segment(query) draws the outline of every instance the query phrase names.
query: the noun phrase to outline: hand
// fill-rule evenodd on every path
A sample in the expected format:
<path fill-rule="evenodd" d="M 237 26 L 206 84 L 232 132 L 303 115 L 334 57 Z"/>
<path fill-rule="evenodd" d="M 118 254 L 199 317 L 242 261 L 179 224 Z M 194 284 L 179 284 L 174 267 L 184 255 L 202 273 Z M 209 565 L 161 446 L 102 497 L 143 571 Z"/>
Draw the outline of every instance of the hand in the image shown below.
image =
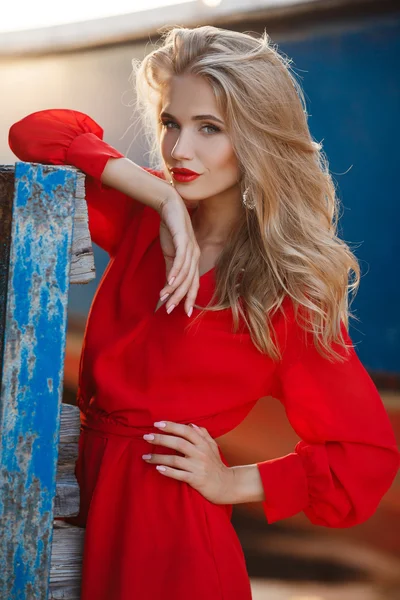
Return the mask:
<path fill-rule="evenodd" d="M 198 491 L 207 499 L 216 504 L 230 504 L 233 496 L 234 477 L 233 470 L 222 462 L 219 452 L 218 445 L 205 428 L 171 422 L 165 421 L 153 424 L 170 435 L 160 434 L 154 434 L 154 440 L 146 439 L 152 444 L 164 446 L 176 450 L 185 456 L 160 454 L 152 454 L 150 458 L 142 458 L 148 463 L 164 467 L 165 471 L 158 469 L 160 473 L 168 477 L 185 482 Z M 165 423 L 165 427 L 161 427 L 161 423 Z"/>
<path fill-rule="evenodd" d="M 160 229 L 160 241 L 166 264 L 166 279 L 168 283 L 160 292 L 160 300 L 169 295 L 166 305 L 167 312 L 177 306 L 185 295 L 185 311 L 190 317 L 199 287 L 199 266 L 200 250 L 196 240 L 189 214 L 181 197 L 177 195 L 169 198 L 163 203 L 160 209 L 161 222 Z"/>

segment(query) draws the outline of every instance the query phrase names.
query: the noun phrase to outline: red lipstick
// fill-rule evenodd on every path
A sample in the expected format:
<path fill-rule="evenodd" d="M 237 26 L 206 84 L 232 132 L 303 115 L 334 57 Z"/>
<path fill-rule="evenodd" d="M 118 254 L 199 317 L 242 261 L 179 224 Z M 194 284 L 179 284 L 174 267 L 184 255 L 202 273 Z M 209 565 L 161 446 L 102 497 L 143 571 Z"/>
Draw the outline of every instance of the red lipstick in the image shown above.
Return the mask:
<path fill-rule="evenodd" d="M 197 173 L 188 169 L 182 168 L 172 168 L 171 171 L 175 180 L 179 182 L 188 182 L 192 181 L 196 179 L 201 175 Z"/>

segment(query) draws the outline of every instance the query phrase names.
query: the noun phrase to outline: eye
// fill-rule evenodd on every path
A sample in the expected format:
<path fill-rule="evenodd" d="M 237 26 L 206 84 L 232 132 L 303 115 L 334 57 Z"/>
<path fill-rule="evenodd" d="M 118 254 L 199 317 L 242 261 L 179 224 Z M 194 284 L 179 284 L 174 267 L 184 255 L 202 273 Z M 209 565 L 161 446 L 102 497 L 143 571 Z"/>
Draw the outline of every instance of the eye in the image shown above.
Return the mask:
<path fill-rule="evenodd" d="M 211 124 L 206 124 L 201 127 L 202 131 L 203 130 L 205 129 L 209 131 L 206 131 L 207 135 L 217 133 L 221 131 L 219 128 Z M 169 120 L 162 120 L 161 119 L 160 124 L 167 129 L 176 128 L 173 126 L 179 127 L 179 126 L 175 121 Z"/>
<path fill-rule="evenodd" d="M 217 133 L 221 131 L 218 127 L 215 126 L 210 124 L 207 124 L 203 126 L 202 129 L 206 128 L 212 131 L 210 132 L 212 133 Z"/>
<path fill-rule="evenodd" d="M 169 128 L 168 125 L 171 124 L 177 125 L 174 121 L 170 120 L 163 120 L 165 121 L 160 121 L 161 125 L 167 128 L 167 129 Z"/>

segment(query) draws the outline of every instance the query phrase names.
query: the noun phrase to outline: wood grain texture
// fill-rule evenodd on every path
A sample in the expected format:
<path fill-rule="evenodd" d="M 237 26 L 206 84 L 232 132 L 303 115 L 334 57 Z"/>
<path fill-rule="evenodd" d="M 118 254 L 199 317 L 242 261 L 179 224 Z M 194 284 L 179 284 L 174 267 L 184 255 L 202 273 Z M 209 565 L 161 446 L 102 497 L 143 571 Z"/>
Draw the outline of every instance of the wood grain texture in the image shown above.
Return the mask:
<path fill-rule="evenodd" d="M 79 600 L 80 596 L 80 586 L 85 529 L 73 526 L 61 521 L 54 521 L 50 576 L 48 600 Z"/>
<path fill-rule="evenodd" d="M 84 535 L 85 529 L 71 525 L 62 521 L 55 520 L 53 524 L 53 534 L 51 556 L 51 561 L 48 600 L 79 600 L 80 595 L 81 570 L 83 553 Z M 79 488 L 74 473 L 75 462 L 77 458 L 80 427 L 79 408 L 68 404 L 62 404 L 60 431 L 59 453 L 57 469 L 57 481 L 54 511 L 54 516 L 62 517 L 76 515 L 79 509 Z"/>
<path fill-rule="evenodd" d="M 0 166 L 0 390 L 1 384 L 3 356 L 5 325 L 6 304 L 8 281 L 9 260 L 11 239 L 12 207 L 14 188 L 14 167 L 8 166 Z"/>
<path fill-rule="evenodd" d="M 76 174 L 75 204 L 73 233 L 72 250 L 70 273 L 70 284 L 78 283 L 82 284 L 87 283 L 95 278 L 95 271 L 94 258 L 88 222 L 88 215 L 87 204 L 85 198 L 85 175 L 80 171 L 72 167 L 70 167 Z"/>
<path fill-rule="evenodd" d="M 76 463 L 78 456 L 78 443 L 80 431 L 80 427 L 79 408 L 71 405 L 62 404 L 59 447 L 56 480 L 56 491 L 54 503 L 54 517 L 65 517 L 77 515 L 79 510 L 79 487 L 74 472 Z"/>

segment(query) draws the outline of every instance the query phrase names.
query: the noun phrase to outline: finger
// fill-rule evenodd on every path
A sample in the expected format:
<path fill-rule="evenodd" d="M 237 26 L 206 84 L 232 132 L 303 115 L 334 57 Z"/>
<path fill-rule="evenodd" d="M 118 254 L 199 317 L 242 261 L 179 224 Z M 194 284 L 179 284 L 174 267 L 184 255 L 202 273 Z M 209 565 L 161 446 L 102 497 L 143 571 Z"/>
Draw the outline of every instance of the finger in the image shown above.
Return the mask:
<path fill-rule="evenodd" d="M 194 428 L 200 435 L 204 435 L 205 431 L 206 432 L 208 431 L 204 428 L 196 425 L 197 424 L 191 423 L 190 422 L 190 426 Z"/>
<path fill-rule="evenodd" d="M 167 301 L 166 306 L 166 310 L 173 306 L 176 307 L 180 302 L 187 292 L 191 282 L 192 277 L 191 273 L 192 265 L 190 256 L 189 255 L 186 261 L 184 267 L 182 267 L 180 275 L 179 275 L 172 286 L 177 288 L 171 292 Z"/>
<path fill-rule="evenodd" d="M 197 430 L 201 436 L 202 436 L 206 443 L 210 444 L 213 448 L 219 448 L 218 444 L 215 439 L 211 436 L 207 429 L 203 427 L 199 427 L 192 423 L 190 425 L 195 428 L 196 432 Z"/>
<path fill-rule="evenodd" d="M 212 441 L 216 441 L 211 437 L 207 430 L 208 429 L 203 428 L 191 423 L 191 425 L 202 437 L 202 438 L 208 442 Z"/>
<path fill-rule="evenodd" d="M 167 283 L 160 292 L 160 296 L 167 294 L 171 295 L 179 286 L 186 278 L 190 268 L 190 252 L 186 249 L 183 261 L 178 273 L 173 277 L 173 268 L 167 276 Z M 174 282 L 170 283 L 172 278 L 174 278 Z"/>
<path fill-rule="evenodd" d="M 155 434 L 150 434 L 153 439 L 146 437 L 147 433 L 143 438 L 151 444 L 164 446 L 175 450 L 185 455 L 190 457 L 195 455 L 196 447 L 190 442 L 180 437 L 176 437 L 171 435 Z"/>
<path fill-rule="evenodd" d="M 199 260 L 201 253 L 196 241 L 192 240 L 187 243 L 184 253 L 185 253 L 185 259 L 184 263 L 181 267 L 181 272 L 175 276 L 172 284 L 169 283 L 172 277 L 172 268 L 167 277 L 167 283 L 161 291 L 163 295 L 167 293 L 170 294 L 177 289 L 180 284 L 184 279 L 184 275 L 182 269 L 186 267 L 187 263 L 187 259 L 191 263 L 198 265 Z"/>
<path fill-rule="evenodd" d="M 189 288 L 185 302 L 185 311 L 190 318 L 191 312 L 195 303 L 200 285 L 199 270 L 196 266 L 196 271 Z"/>
<path fill-rule="evenodd" d="M 182 283 L 168 299 L 168 303 L 167 310 L 171 305 L 177 306 L 180 302 L 185 296 L 190 288 L 194 275 L 196 271 L 196 265 L 192 262 L 190 266 L 190 269 L 186 278 Z"/>
<path fill-rule="evenodd" d="M 141 455 L 144 461 L 149 464 L 160 464 L 178 469 L 185 470 L 189 470 L 190 463 L 186 457 L 175 455 L 151 454 L 146 455 Z"/>
<path fill-rule="evenodd" d="M 167 279 L 170 286 L 174 284 L 169 282 L 176 279 L 180 273 L 181 269 L 185 262 L 187 254 L 187 250 L 188 242 L 184 236 L 180 236 L 176 238 L 176 252 L 171 269 L 167 275 Z M 175 245 L 175 239 L 174 242 Z"/>
<path fill-rule="evenodd" d="M 163 433 L 173 434 L 178 437 L 178 436 L 187 440 L 193 444 L 196 444 L 199 440 L 197 433 L 190 425 L 163 420 L 164 421 L 158 421 L 154 423 L 154 426 L 160 429 L 162 429 Z"/>
<path fill-rule="evenodd" d="M 191 478 L 192 478 L 192 474 L 186 471 L 176 469 L 162 465 L 157 465 L 156 468 L 162 475 L 172 478 L 177 480 L 186 482 L 190 484 Z"/>

